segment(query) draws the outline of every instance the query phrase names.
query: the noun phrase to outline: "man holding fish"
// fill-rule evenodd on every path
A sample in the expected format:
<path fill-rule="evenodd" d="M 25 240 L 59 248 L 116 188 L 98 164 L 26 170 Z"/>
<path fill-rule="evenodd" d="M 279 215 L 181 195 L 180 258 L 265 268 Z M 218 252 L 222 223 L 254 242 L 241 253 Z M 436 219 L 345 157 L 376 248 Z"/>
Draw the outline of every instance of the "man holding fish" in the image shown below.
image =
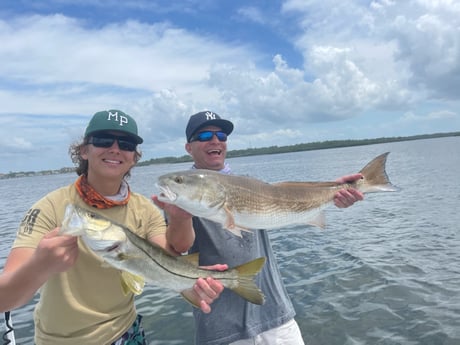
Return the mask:
<path fill-rule="evenodd" d="M 109 110 L 96 113 L 88 124 L 82 142 L 72 145 L 70 149 L 71 158 L 77 166 L 76 172 L 79 176 L 75 183 L 51 192 L 33 205 L 22 220 L 17 236 L 0 277 L 0 311 L 7 311 L 28 303 L 38 290 L 41 296 L 34 313 L 35 333 L 34 343 L 38 345 L 98 345 L 147 344 L 141 324 L 141 316 L 136 313 L 133 290 L 140 292 L 143 287 L 126 284 L 122 270 L 108 265 L 90 249 L 90 244 L 102 246 L 106 243 L 111 243 L 111 247 L 100 247 L 107 252 L 115 253 L 120 262 L 128 256 L 120 248 L 128 243 L 127 238 L 148 248 L 154 245 L 163 248 L 159 255 L 166 251 L 175 255 L 189 248 L 193 240 L 192 236 L 184 236 L 184 233 L 193 233 L 189 214 L 177 209 L 175 218 L 171 218 L 167 227 L 161 213 L 149 199 L 131 191 L 126 179 L 141 156 L 137 146 L 144 141 L 138 134 L 137 125 L 132 117 L 119 110 Z M 211 312 L 210 304 L 222 293 L 223 285 L 212 278 L 191 279 L 184 293 L 189 301 L 200 308 L 203 313 Z M 86 243 L 81 237 L 61 235 L 60 228 L 65 220 L 70 222 L 65 228 L 76 228 L 82 220 L 82 231 L 92 231 L 92 236 L 100 239 Z M 68 205 L 76 205 L 74 209 L 80 212 L 76 218 L 69 215 Z M 124 225 L 116 233 L 114 222 Z M 110 242 L 103 242 L 105 234 Z"/>
<path fill-rule="evenodd" d="M 256 278 L 256 283 L 265 295 L 265 303 L 261 305 L 252 304 L 241 298 L 228 289 L 224 290 L 221 295 L 213 304 L 213 312 L 209 314 L 194 310 L 196 330 L 195 343 L 201 345 L 213 345 L 230 344 L 235 345 L 258 344 L 286 344 L 293 345 L 304 344 L 299 328 L 294 319 L 295 312 L 282 280 L 278 266 L 265 230 L 243 231 L 238 237 L 225 230 L 225 225 L 202 217 L 192 217 L 194 232 L 188 227 L 184 227 L 184 236 L 196 238 L 190 252 L 199 252 L 199 265 L 211 265 L 217 263 L 223 263 L 233 267 L 260 257 L 266 257 L 266 264 Z M 231 174 L 230 166 L 225 161 L 227 150 L 227 140 L 233 129 L 233 123 L 210 111 L 203 111 L 191 116 L 186 128 L 186 141 L 185 148 L 194 160 L 193 168 L 210 170 L 226 174 Z M 337 207 L 346 207 L 363 198 L 363 194 L 354 188 L 336 190 L 333 201 Z M 162 193 L 154 200 L 167 214 L 169 219 L 174 219 L 178 210 L 173 199 L 179 195 L 167 195 L 168 189 L 162 189 Z M 339 178 L 338 183 L 351 182 L 361 179 L 361 173 Z M 177 181 L 182 183 L 182 176 L 177 176 Z M 180 219 L 185 220 L 182 213 Z"/>

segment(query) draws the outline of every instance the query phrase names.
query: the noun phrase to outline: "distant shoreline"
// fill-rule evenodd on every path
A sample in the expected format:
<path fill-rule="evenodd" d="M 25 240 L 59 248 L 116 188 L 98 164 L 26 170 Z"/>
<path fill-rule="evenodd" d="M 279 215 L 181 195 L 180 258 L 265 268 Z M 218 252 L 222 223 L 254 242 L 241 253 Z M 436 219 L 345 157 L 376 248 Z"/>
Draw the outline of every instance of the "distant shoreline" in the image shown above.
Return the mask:
<path fill-rule="evenodd" d="M 274 154 L 305 151 L 345 147 L 369 145 L 383 143 L 406 141 L 426 139 L 448 137 L 460 136 L 460 132 L 450 132 L 446 133 L 439 133 L 399 137 L 384 137 L 372 139 L 348 140 L 336 140 L 297 144 L 284 146 L 274 146 L 258 148 L 252 148 L 237 150 L 231 150 L 227 152 L 227 158 Z M 0 179 L 7 179 L 12 178 L 70 173 L 75 171 L 75 167 L 67 167 L 55 170 L 32 171 L 24 172 L 12 172 L 5 174 L 0 174 Z M 154 164 L 170 164 L 188 162 L 193 161 L 189 155 L 185 155 L 178 157 L 171 157 L 154 158 L 149 160 L 138 162 L 136 166 L 146 166 Z"/>

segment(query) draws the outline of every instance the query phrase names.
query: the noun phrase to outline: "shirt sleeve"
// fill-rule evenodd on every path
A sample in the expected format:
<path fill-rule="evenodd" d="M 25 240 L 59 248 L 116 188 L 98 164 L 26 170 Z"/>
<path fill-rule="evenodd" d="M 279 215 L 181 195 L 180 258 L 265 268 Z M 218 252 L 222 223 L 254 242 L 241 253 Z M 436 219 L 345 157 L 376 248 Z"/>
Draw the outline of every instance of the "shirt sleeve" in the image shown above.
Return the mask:
<path fill-rule="evenodd" d="M 21 247 L 36 248 L 44 235 L 57 227 L 56 213 L 51 201 L 48 197 L 44 197 L 35 203 L 25 214 L 20 224 L 17 235 L 12 247 L 15 248 Z"/>

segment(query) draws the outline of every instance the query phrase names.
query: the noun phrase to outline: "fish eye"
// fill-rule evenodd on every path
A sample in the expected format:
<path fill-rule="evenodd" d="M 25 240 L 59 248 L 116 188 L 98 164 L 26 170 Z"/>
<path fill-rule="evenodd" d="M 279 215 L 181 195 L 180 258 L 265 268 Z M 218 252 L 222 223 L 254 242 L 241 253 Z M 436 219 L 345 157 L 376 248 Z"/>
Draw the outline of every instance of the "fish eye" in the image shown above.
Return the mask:
<path fill-rule="evenodd" d="M 174 181 L 179 184 L 182 184 L 183 182 L 183 178 L 184 177 L 178 176 L 174 178 Z"/>

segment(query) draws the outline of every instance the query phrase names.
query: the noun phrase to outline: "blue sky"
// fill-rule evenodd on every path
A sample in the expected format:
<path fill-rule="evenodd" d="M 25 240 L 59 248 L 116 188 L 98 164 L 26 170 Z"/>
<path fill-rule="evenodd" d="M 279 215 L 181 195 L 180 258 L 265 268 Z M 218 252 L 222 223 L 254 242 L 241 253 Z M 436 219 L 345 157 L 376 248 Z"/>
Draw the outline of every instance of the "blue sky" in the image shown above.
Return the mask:
<path fill-rule="evenodd" d="M 211 110 L 234 122 L 235 130 L 230 139 L 229 149 L 295 144 L 315 141 L 403 136 L 460 130 L 460 3 L 455 0 L 366 1 L 362 0 L 295 0 L 277 1 L 201 0 L 176 1 L 136 0 L 49 0 L 45 1 L 1 0 L 0 6 L 0 173 L 15 171 L 33 171 L 73 166 L 67 152 L 70 144 L 80 139 L 88 121 L 96 111 L 119 108 L 135 117 L 145 140 L 141 147 L 144 159 L 184 155 L 185 127 L 189 115 L 202 110 Z"/>

